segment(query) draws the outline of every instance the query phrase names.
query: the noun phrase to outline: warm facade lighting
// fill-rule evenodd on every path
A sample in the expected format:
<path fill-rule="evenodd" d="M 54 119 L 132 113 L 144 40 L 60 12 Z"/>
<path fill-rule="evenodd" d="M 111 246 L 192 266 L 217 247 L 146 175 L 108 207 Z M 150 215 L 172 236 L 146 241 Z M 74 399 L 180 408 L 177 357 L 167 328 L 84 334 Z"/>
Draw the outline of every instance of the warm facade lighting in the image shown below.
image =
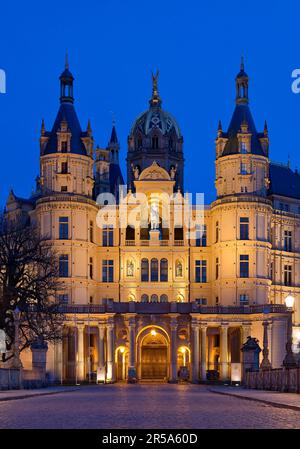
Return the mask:
<path fill-rule="evenodd" d="M 157 333 L 155 329 L 153 329 L 151 330 L 151 334 L 154 338 L 157 334 Z"/>

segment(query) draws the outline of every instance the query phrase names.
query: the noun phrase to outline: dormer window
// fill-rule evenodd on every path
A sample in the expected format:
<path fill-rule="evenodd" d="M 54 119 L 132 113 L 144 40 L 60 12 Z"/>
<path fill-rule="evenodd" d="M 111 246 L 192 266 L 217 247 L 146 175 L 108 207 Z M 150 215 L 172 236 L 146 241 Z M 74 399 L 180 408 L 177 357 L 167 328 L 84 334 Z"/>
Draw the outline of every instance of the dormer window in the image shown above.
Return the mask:
<path fill-rule="evenodd" d="M 68 162 L 62 162 L 61 167 L 61 173 L 63 174 L 67 174 L 68 172 Z"/>
<path fill-rule="evenodd" d="M 68 141 L 65 140 L 61 141 L 61 151 L 62 153 L 66 153 L 68 149 L 67 142 Z"/>
<path fill-rule="evenodd" d="M 159 137 L 156 136 L 152 137 L 152 149 L 158 149 L 158 138 Z"/>
<path fill-rule="evenodd" d="M 245 163 L 241 163 L 240 169 L 240 173 L 243 175 L 247 174 L 248 173 L 247 168 L 247 164 Z"/>
<path fill-rule="evenodd" d="M 243 154 L 246 154 L 247 152 L 247 146 L 245 142 L 241 142 L 240 148 L 240 152 Z"/>

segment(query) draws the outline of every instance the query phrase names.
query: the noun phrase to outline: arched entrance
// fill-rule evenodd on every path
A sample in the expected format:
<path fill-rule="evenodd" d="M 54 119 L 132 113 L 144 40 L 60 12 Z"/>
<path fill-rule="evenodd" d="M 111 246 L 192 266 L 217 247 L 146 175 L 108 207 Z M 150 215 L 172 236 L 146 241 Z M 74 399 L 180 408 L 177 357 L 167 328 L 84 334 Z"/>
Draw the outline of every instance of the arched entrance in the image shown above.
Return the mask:
<path fill-rule="evenodd" d="M 119 381 L 125 381 L 127 377 L 128 365 L 128 351 L 126 347 L 124 346 L 119 346 L 116 350 L 115 354 L 116 370 L 116 380 Z"/>
<path fill-rule="evenodd" d="M 140 377 L 142 380 L 146 380 L 167 381 L 169 374 L 169 344 L 166 336 L 160 328 L 153 327 L 145 329 L 140 338 Z"/>

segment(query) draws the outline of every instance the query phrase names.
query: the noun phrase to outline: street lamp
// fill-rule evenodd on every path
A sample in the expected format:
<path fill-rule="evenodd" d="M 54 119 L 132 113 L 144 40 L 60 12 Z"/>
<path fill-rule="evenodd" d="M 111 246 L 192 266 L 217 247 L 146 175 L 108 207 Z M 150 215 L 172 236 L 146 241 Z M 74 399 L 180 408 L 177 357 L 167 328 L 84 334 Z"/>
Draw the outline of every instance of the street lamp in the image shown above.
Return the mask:
<path fill-rule="evenodd" d="M 285 298 L 285 304 L 287 308 L 292 309 L 293 309 L 294 304 L 295 300 L 294 296 L 290 294 Z"/>
<path fill-rule="evenodd" d="M 285 298 L 285 302 L 286 306 L 290 311 L 290 315 L 288 319 L 287 326 L 287 336 L 286 351 L 286 355 L 283 362 L 283 366 L 286 368 L 291 368 L 297 365 L 296 364 L 296 363 L 294 355 L 292 349 L 293 338 L 292 335 L 292 318 L 293 308 L 295 300 L 294 295 L 293 297 L 291 293 Z"/>

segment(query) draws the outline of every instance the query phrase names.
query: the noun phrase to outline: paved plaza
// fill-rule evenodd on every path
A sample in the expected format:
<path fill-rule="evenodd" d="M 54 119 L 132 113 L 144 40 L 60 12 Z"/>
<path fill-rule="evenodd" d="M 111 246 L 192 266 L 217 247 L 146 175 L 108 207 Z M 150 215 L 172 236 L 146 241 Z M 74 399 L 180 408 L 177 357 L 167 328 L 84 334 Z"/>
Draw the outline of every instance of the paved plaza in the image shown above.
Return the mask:
<path fill-rule="evenodd" d="M 143 384 L 139 385 L 116 384 L 101 386 L 85 386 L 75 390 L 63 391 L 46 395 L 0 402 L 0 428 L 55 428 L 59 429 L 112 428 L 160 428 L 164 429 L 171 428 L 193 429 L 220 428 L 224 429 L 245 428 L 255 429 L 260 428 L 300 428 L 300 411 L 277 407 L 255 401 L 224 395 L 209 391 L 208 387 L 196 385 L 173 385 L 167 384 L 147 385 Z"/>

